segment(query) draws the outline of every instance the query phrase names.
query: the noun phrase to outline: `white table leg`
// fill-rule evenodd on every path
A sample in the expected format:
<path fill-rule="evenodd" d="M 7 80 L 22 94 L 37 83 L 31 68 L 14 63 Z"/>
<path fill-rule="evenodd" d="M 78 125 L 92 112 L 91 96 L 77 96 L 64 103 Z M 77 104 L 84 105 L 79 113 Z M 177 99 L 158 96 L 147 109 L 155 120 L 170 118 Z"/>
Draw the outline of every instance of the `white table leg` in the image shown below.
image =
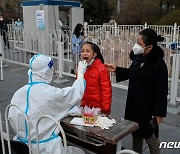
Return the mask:
<path fill-rule="evenodd" d="M 116 151 L 117 154 L 121 149 L 122 145 L 122 140 L 119 140 L 117 144 Z"/>

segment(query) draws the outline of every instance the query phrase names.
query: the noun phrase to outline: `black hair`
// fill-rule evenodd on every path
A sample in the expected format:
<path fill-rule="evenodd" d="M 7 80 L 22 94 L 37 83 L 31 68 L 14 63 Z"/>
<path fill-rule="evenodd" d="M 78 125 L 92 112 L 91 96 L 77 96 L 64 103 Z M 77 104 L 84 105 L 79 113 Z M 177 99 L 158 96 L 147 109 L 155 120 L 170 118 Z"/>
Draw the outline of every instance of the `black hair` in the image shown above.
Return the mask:
<path fill-rule="evenodd" d="M 93 50 L 93 52 L 97 53 L 97 57 L 96 55 L 95 59 L 98 58 L 100 59 L 102 63 L 104 63 L 104 59 L 100 51 L 100 48 L 95 44 L 91 42 L 86 42 L 82 45 L 87 44 L 91 45 L 91 46 Z"/>
<path fill-rule="evenodd" d="M 80 24 L 77 24 L 74 30 L 74 34 L 75 34 L 77 38 L 81 35 L 82 35 L 81 32 L 82 27 L 83 29 L 83 25 L 79 23 Z"/>
<path fill-rule="evenodd" d="M 148 28 L 143 30 L 138 34 L 141 35 L 142 35 L 143 42 L 144 42 L 146 46 L 150 45 L 157 46 L 157 42 L 162 42 L 164 39 L 165 38 L 160 35 L 156 35 L 158 34 L 152 29 Z"/>

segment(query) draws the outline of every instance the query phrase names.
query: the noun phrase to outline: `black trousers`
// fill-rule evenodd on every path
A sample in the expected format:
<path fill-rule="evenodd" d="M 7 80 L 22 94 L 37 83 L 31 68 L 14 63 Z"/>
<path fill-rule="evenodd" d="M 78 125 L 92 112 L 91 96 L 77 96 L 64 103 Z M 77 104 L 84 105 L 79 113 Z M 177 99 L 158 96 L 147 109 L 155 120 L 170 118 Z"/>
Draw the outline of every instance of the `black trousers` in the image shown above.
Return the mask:
<path fill-rule="evenodd" d="M 9 43 L 7 32 L 3 31 L 2 33 L 3 37 L 3 39 L 5 46 L 8 46 L 6 47 L 10 48 Z"/>
<path fill-rule="evenodd" d="M 133 136 L 133 145 L 132 147 L 134 151 L 140 153 L 138 154 L 142 154 L 143 150 L 143 141 L 146 140 L 145 141 L 148 145 L 150 153 L 151 154 L 160 154 L 160 147 L 159 149 L 160 142 L 158 138 L 156 138 L 154 134 L 148 139 L 146 139 L 137 136 Z"/>

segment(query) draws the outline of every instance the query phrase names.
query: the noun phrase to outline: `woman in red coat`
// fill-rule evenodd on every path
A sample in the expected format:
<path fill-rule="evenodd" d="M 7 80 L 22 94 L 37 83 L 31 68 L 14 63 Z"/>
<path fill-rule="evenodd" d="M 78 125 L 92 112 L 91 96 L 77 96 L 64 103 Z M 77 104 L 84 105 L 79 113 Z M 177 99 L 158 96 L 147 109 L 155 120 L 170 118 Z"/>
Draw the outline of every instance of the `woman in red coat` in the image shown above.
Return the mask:
<path fill-rule="evenodd" d="M 82 101 L 81 105 L 83 106 L 96 107 L 100 108 L 102 113 L 107 114 L 109 114 L 111 110 L 112 94 L 112 88 L 109 73 L 107 69 L 104 64 L 104 60 L 102 56 L 99 48 L 97 45 L 90 42 L 83 43 L 81 55 L 82 59 L 85 59 L 88 65 L 86 72 L 84 75 L 84 77 L 86 81 L 86 88 Z"/>

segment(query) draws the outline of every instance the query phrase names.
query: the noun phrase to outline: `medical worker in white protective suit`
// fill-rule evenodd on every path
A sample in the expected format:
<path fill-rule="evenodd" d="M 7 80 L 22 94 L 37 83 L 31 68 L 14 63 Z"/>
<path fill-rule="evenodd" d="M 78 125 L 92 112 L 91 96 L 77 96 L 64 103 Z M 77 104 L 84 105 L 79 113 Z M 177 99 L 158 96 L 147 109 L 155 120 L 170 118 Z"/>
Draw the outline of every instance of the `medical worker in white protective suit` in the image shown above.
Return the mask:
<path fill-rule="evenodd" d="M 36 138 L 35 125 L 38 118 L 43 115 L 49 115 L 53 117 L 57 120 L 61 120 L 73 106 L 80 102 L 82 98 L 84 93 L 85 87 L 84 73 L 86 69 L 86 63 L 81 61 L 79 63 L 77 80 L 73 83 L 72 87 L 61 88 L 57 88 L 48 84 L 52 81 L 53 73 L 53 60 L 49 57 L 42 55 L 34 55 L 30 60 L 30 68 L 28 72 L 29 78 L 28 84 L 16 91 L 11 101 L 11 104 L 15 104 L 21 107 L 27 116 L 29 120 L 30 130 L 31 142 L 33 149 L 33 154 L 36 154 L 37 145 L 36 144 Z M 62 142 L 61 137 L 58 136 L 59 131 L 56 129 L 56 125 L 52 122 L 47 119 L 41 120 L 38 128 L 39 132 L 39 140 L 40 154 L 63 154 L 63 146 Z M 23 142 L 28 144 L 28 139 L 27 132 L 28 134 L 27 126 L 23 117 L 20 111 L 16 107 L 11 107 L 9 113 L 10 123 L 14 131 L 18 133 L 19 137 L 15 136 L 14 140 L 15 139 Z M 19 130 L 17 130 L 17 124 L 19 124 Z"/>

